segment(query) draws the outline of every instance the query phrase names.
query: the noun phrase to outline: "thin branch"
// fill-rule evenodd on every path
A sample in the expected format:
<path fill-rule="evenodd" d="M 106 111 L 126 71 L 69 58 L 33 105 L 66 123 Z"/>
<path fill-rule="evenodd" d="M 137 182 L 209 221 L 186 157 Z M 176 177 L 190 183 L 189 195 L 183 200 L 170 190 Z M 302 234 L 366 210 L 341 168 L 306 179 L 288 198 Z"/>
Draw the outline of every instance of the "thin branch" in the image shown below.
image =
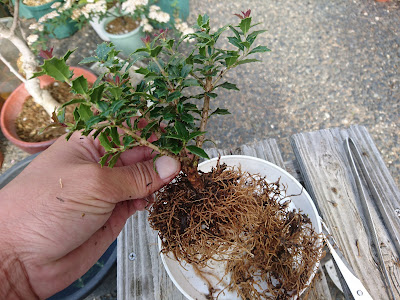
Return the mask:
<path fill-rule="evenodd" d="M 20 5 L 19 0 L 16 0 L 15 2 L 14 11 L 13 22 L 11 28 L 10 27 L 11 34 L 15 34 L 15 31 L 18 25 L 19 15 L 19 7 Z"/>
<path fill-rule="evenodd" d="M 26 81 L 26 80 L 12 65 L 6 60 L 4 56 L 0 53 L 0 59 L 9 69 L 18 79 L 25 83 Z"/>

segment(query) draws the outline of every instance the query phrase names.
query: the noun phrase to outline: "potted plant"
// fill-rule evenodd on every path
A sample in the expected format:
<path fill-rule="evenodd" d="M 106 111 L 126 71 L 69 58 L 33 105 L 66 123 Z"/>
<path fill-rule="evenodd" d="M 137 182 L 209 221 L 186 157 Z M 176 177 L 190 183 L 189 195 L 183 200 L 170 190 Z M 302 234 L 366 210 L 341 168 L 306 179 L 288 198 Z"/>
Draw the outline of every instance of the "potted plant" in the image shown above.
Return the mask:
<path fill-rule="evenodd" d="M 43 16 L 44 15 L 52 11 L 51 5 L 56 2 L 60 2 L 62 0 L 19 0 L 20 4 L 19 15 L 20 17 L 29 18 L 34 18 L 37 20 Z M 12 2 L 15 6 L 15 0 L 12 0 Z"/>
<path fill-rule="evenodd" d="M 0 58 L 9 68 L 13 74 L 23 82 L 7 99 L 1 112 L 1 128 L 6 138 L 19 147 L 29 153 L 35 153 L 43 150 L 49 146 L 55 139 L 55 137 L 48 138 L 47 140 L 38 142 L 32 142 L 28 140 L 23 140 L 17 133 L 16 121 L 22 108 L 27 108 L 26 101 L 29 96 L 32 98 L 28 104 L 33 107 L 37 105 L 37 111 L 31 120 L 38 119 L 38 114 L 40 113 L 48 124 L 53 113 L 60 104 L 52 95 L 46 86 L 59 92 L 59 88 L 56 87 L 57 83 L 53 85 L 54 79 L 48 76 L 44 76 L 39 78 L 32 78 L 38 67 L 38 63 L 35 56 L 25 41 L 17 35 L 18 29 L 18 20 L 19 2 L 16 2 L 13 21 L 10 28 L 6 24 L 0 23 L 0 38 L 8 39 L 18 50 L 21 54 L 22 62 L 22 66 L 25 76 L 21 75 L 5 58 L 0 52 Z M 82 68 L 73 68 L 75 76 L 84 76 L 88 78 L 90 82 L 94 82 L 96 78 L 92 73 Z M 24 120 L 25 116 L 21 116 L 20 121 L 20 129 L 24 130 L 29 120 Z M 42 55 L 48 58 L 53 55 L 51 50 L 49 51 L 42 51 Z M 61 100 L 67 95 L 71 95 L 68 88 L 66 95 L 59 95 Z M 31 124 L 32 130 L 38 130 L 37 125 Z M 39 136 L 37 131 L 32 134 L 35 137 Z M 28 43 L 31 37 L 27 37 Z M 58 136 L 63 134 L 59 132 Z"/>
<path fill-rule="evenodd" d="M 144 39 L 145 47 L 136 50 L 132 57 L 131 64 L 140 59 L 149 61 L 148 65 L 135 71 L 145 76 L 137 86 L 132 86 L 124 62 L 118 59 L 118 52 L 111 43 L 98 45 L 95 56 L 87 58 L 82 62 L 100 62 L 109 69 L 102 77 L 107 81 L 95 83 L 90 89 L 84 79 L 80 79 L 79 89 L 73 89 L 82 96 L 77 107 L 74 112 L 75 123 L 65 122 L 64 109 L 68 103 L 60 110 L 54 126 L 65 126 L 70 129 L 68 137 L 75 131 L 98 138 L 105 151 L 99 163 L 103 166 L 113 167 L 123 152 L 136 146 L 145 146 L 154 150 L 154 159 L 163 155 L 171 156 L 181 163 L 182 172 L 175 180 L 157 193 L 156 201 L 150 209 L 149 221 L 152 227 L 159 232 L 161 251 L 178 265 L 190 267 L 195 275 L 206 284 L 206 293 L 200 299 L 213 299 L 219 295 L 228 292 L 242 299 L 284 299 L 298 296 L 310 282 L 321 257 L 321 238 L 317 215 L 311 216 L 306 215 L 317 211 L 308 197 L 310 211 L 290 210 L 290 199 L 293 184 L 297 186 L 296 194 L 306 195 L 298 183 L 283 181 L 284 171 L 272 177 L 272 182 L 264 179 L 279 169 L 273 168 L 266 172 L 256 171 L 255 166 L 265 165 L 262 161 L 251 159 L 245 162 L 240 158 L 242 168 L 252 165 L 252 174 L 231 166 L 232 158 L 221 158 L 199 170 L 200 158 L 209 158 L 203 148 L 207 124 L 211 117 L 229 114 L 228 109 L 216 108 L 210 111 L 210 103 L 221 89 L 239 90 L 236 85 L 224 80 L 226 73 L 240 65 L 260 61 L 253 56 L 268 51 L 267 47 L 254 44 L 257 37 L 266 30 L 255 30 L 249 10 L 236 15 L 241 19 L 236 26 L 227 25 L 212 33 L 208 15 L 199 16 L 193 33 L 184 36 L 178 41 L 168 38 L 164 30 L 153 40 L 148 36 Z M 46 60 L 39 74 L 54 75 L 52 65 L 64 65 L 62 69 L 67 69 L 66 58 Z M 217 47 L 217 40 L 227 31 L 231 33 L 228 39 L 232 49 L 225 49 Z M 194 39 L 190 49 L 181 49 L 184 39 Z M 207 277 L 212 270 L 220 270 L 216 280 L 212 281 Z M 75 88 L 65 72 L 66 82 Z M 172 279 L 179 285 L 171 271 Z M 194 299 L 198 296 L 186 294 Z"/>

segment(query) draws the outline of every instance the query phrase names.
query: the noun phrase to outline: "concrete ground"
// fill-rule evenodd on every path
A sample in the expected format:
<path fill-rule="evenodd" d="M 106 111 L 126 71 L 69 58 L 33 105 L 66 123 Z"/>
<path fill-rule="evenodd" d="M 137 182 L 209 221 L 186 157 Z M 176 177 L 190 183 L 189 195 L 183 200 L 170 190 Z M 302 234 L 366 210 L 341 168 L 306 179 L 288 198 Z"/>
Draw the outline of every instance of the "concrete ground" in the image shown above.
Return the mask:
<path fill-rule="evenodd" d="M 269 31 L 260 36 L 260 43 L 268 46 L 273 51 L 260 56 L 262 63 L 245 65 L 229 74 L 227 78 L 238 85 L 240 92 L 221 92 L 213 107 L 227 108 L 233 115 L 221 116 L 209 123 L 209 137 L 214 140 L 219 148 L 230 148 L 265 138 L 276 138 L 286 160 L 294 159 L 289 143 L 289 137 L 296 133 L 335 127 L 347 127 L 354 123 L 366 126 L 392 175 L 400 187 L 400 71 L 400 2 L 394 0 L 384 3 L 379 3 L 372 0 L 288 0 L 284 1 L 272 0 L 190 0 L 191 12 L 188 22 L 194 24 L 198 14 L 207 13 L 211 18 L 211 25 L 216 28 L 229 22 L 236 22 L 237 18 L 232 14 L 252 8 L 253 20 L 263 23 L 258 27 Z M 101 42 L 89 26 L 68 39 L 56 42 L 56 50 L 62 55 L 67 48 L 79 47 L 79 51 L 70 59 L 77 62 L 95 48 L 95 44 Z M 115 269 L 88 299 L 116 299 L 116 277 Z M 5 169 L 25 155 L 3 140 L 1 148 L 5 151 Z"/>

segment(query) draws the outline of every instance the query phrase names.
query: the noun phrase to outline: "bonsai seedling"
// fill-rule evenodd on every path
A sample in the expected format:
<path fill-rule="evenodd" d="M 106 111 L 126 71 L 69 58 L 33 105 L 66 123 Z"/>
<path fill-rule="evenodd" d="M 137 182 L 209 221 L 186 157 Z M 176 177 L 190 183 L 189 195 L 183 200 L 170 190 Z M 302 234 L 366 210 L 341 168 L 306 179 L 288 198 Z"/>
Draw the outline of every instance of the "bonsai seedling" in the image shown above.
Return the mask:
<path fill-rule="evenodd" d="M 137 50 L 126 67 L 126 61 L 121 61 L 112 44 L 102 44 L 98 46 L 95 56 L 87 58 L 82 63 L 99 62 L 108 69 L 91 88 L 82 76 L 72 80 L 66 61 L 70 53 L 60 59 L 54 58 L 45 61 L 40 72 L 35 75 L 48 74 L 68 83 L 73 91 L 82 97 L 65 104 L 55 117 L 55 126 L 67 126 L 70 130 L 69 137 L 75 130 L 98 139 L 106 151 L 100 162 L 101 166 L 113 167 L 122 152 L 137 146 L 145 146 L 154 150 L 156 158 L 161 155 L 167 155 L 181 161 L 182 172 L 174 181 L 158 192 L 156 201 L 150 209 L 149 221 L 152 227 L 159 231 L 164 253 L 172 253 L 177 260 L 189 263 L 208 284 L 210 300 L 222 292 L 209 283 L 203 270 L 211 259 L 221 261 L 226 265 L 225 273 L 231 275 L 231 280 L 224 288 L 234 291 L 244 299 L 270 299 L 285 298 L 297 295 L 307 286 L 309 278 L 315 271 L 315 264 L 320 258 L 319 236 L 315 233 L 308 217 L 300 212 L 288 210 L 289 199 L 285 192 L 287 188 L 279 182 L 268 183 L 265 179 L 219 164 L 209 174 L 197 171 L 200 158 L 209 158 L 203 148 L 208 121 L 215 116 L 230 114 L 224 107 L 210 111 L 210 102 L 217 97 L 220 89 L 239 90 L 235 84 L 225 80 L 226 73 L 241 65 L 259 61 L 253 55 L 270 51 L 266 46 L 255 44 L 256 38 L 266 30 L 255 30 L 249 10 L 237 15 L 240 22 L 236 25 L 226 25 L 212 33 L 208 15 L 198 16 L 195 32 L 184 36 L 177 41 L 168 37 L 167 32 L 162 31 L 152 40 L 149 36 L 144 39 L 145 47 Z M 147 66 L 136 70 L 145 77 L 137 86 L 131 86 L 127 69 L 138 60 L 147 60 Z M 78 103 L 74 113 L 75 123 L 66 123 L 64 117 L 64 107 Z M 230 49 L 218 48 L 218 41 L 227 32 Z M 186 39 L 194 40 L 189 51 L 180 49 Z M 267 282 L 268 288 L 262 287 L 259 282 Z M 157 137 L 155 141 L 149 142 L 150 136 Z"/>

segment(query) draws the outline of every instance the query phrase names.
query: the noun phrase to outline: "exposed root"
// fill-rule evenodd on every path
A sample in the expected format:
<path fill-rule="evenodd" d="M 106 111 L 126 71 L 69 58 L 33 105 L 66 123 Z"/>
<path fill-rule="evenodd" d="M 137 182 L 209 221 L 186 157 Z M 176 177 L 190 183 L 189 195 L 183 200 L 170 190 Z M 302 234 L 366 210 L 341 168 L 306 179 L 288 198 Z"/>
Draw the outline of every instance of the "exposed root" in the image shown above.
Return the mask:
<path fill-rule="evenodd" d="M 315 265 L 321 258 L 321 249 L 322 245 L 320 237 L 313 229 L 310 219 L 299 211 L 288 211 L 289 200 L 286 194 L 286 187 L 279 182 L 267 183 L 266 179 L 219 165 L 210 172 L 201 174 L 204 185 L 202 190 L 196 191 L 191 187 L 186 176 L 182 175 L 173 183 L 167 186 L 157 195 L 157 199 L 150 211 L 149 221 L 154 230 L 158 230 L 163 246 L 163 253 L 172 252 L 178 261 L 184 261 L 195 266 L 198 271 L 204 268 L 209 260 L 222 260 L 226 265 L 226 274 L 231 274 L 231 280 L 226 288 L 235 291 L 243 299 L 286 299 L 301 292 L 306 286 L 311 275 L 315 270 Z M 216 290 L 210 290 L 211 296 Z"/>

